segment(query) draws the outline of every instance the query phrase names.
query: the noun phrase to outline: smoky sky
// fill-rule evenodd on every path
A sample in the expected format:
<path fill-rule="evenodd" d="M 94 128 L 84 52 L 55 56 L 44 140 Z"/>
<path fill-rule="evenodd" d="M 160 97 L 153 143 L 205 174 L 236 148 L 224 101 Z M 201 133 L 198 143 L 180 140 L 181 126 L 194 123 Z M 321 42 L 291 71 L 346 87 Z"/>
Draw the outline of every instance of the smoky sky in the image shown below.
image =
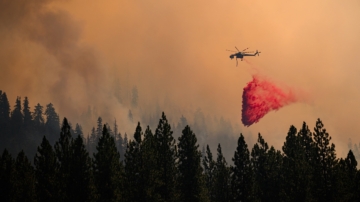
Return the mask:
<path fill-rule="evenodd" d="M 250 142 L 254 140 L 259 131 L 268 143 L 280 149 L 291 124 L 300 127 L 304 120 L 313 129 L 317 118 L 321 119 L 336 144 L 339 155 L 343 156 L 349 138 L 358 143 L 360 103 L 360 76 L 358 54 L 360 50 L 360 3 L 355 0 L 345 1 L 294 1 L 277 0 L 269 2 L 261 1 L 222 1 L 218 0 L 176 1 L 158 0 L 154 1 L 138 0 L 131 1 L 121 0 L 95 1 L 74 0 L 62 1 L 43 1 L 0 0 L 0 89 L 7 92 L 11 106 L 17 96 L 29 96 L 31 105 L 53 102 L 61 116 L 71 116 L 70 120 L 79 119 L 89 106 L 96 107 L 98 113 L 111 121 L 116 118 L 127 131 L 135 130 L 134 124 L 125 121 L 130 107 L 124 102 L 120 104 L 114 96 L 114 83 L 119 82 L 123 93 L 129 95 L 134 85 L 139 91 L 139 109 L 133 111 L 135 118 L 148 111 L 164 111 L 175 124 L 183 114 L 190 123 L 194 122 L 194 113 L 200 109 L 206 116 L 224 118 L 239 126 L 231 136 L 236 138 L 241 131 Z M 264 75 L 277 84 L 307 92 L 311 100 L 292 104 L 267 115 L 259 122 L 248 128 L 243 127 L 241 123 L 242 90 L 251 79 L 254 73 Z M 258 50 L 262 52 L 259 57 L 247 58 L 251 65 L 244 61 L 237 66 L 225 49 L 235 49 L 235 45 L 240 49 Z"/>

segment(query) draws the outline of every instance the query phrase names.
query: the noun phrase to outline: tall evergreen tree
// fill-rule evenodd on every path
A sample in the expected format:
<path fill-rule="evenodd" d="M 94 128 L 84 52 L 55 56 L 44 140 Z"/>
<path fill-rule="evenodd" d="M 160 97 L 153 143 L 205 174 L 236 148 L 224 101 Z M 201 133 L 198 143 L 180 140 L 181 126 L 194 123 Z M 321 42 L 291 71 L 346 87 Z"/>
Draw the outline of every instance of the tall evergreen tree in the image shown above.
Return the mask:
<path fill-rule="evenodd" d="M 60 138 L 59 139 L 55 144 L 54 148 L 57 159 L 58 165 L 57 164 L 58 170 L 59 190 L 61 192 L 62 200 L 69 200 L 71 199 L 69 195 L 69 194 L 72 190 L 71 189 L 71 174 L 72 170 L 71 166 L 72 162 L 72 150 L 71 145 L 72 147 L 73 141 L 72 136 L 70 130 L 70 126 L 66 118 L 64 118 L 60 134 Z"/>
<path fill-rule="evenodd" d="M 241 133 L 238 139 L 238 144 L 234 156 L 231 160 L 234 162 L 234 166 L 231 166 L 232 175 L 231 178 L 231 201 L 251 201 L 252 193 L 253 181 L 252 176 L 253 176 L 251 164 L 250 159 L 250 153 L 248 147 L 242 134 Z"/>
<path fill-rule="evenodd" d="M 158 170 L 157 157 L 157 143 L 155 137 L 149 127 L 148 125 L 147 127 L 144 134 L 144 139 L 142 142 L 141 149 L 141 153 L 143 161 L 144 169 L 143 167 L 144 185 L 144 189 L 146 193 L 146 201 L 153 202 L 161 201 L 161 196 L 159 192 L 158 191 L 162 185 L 161 177 L 161 173 L 159 169 Z"/>
<path fill-rule="evenodd" d="M 33 115 L 33 119 L 35 128 L 40 131 L 40 130 L 43 131 L 40 128 L 44 127 L 45 123 L 43 115 L 43 106 L 42 106 L 38 103 L 35 107 L 34 111 L 32 115 Z"/>
<path fill-rule="evenodd" d="M 34 169 L 31 163 L 25 155 L 24 151 L 21 151 L 18 155 L 15 162 L 16 175 L 15 176 L 16 185 L 15 190 L 16 193 L 14 197 L 14 201 L 36 201 L 35 179 L 35 174 Z"/>
<path fill-rule="evenodd" d="M 258 142 L 254 146 L 251 153 L 252 158 L 251 160 L 254 171 L 254 177 L 255 181 L 254 188 L 254 196 L 257 198 L 254 200 L 267 201 L 279 201 L 280 195 L 281 179 L 282 157 L 280 151 L 276 151 L 273 146 L 269 149 L 268 145 L 262 137 L 259 132 L 258 138 Z"/>
<path fill-rule="evenodd" d="M 215 200 L 213 201 L 223 202 L 230 201 L 230 170 L 222 153 L 221 147 L 219 143 L 218 145 L 217 152 L 217 160 L 215 165 L 214 178 L 214 190 Z"/>
<path fill-rule="evenodd" d="M 309 201 L 312 199 L 311 192 L 311 182 L 312 178 L 311 165 L 307 159 L 306 148 L 306 144 L 304 148 L 304 136 L 297 135 L 297 129 L 293 126 L 291 126 L 287 135 L 286 140 L 282 148 L 284 153 L 283 164 L 283 190 L 281 194 L 282 198 L 287 201 Z M 302 131 L 298 134 L 304 134 Z"/>
<path fill-rule="evenodd" d="M 157 145 L 158 150 L 157 155 L 157 161 L 158 167 L 161 177 L 160 179 L 162 184 L 158 192 L 161 196 L 163 201 L 178 201 L 178 193 L 176 189 L 176 172 L 177 174 L 176 167 L 176 149 L 175 140 L 172 135 L 173 133 L 164 113 L 163 112 L 157 128 L 155 133 L 155 137 Z"/>
<path fill-rule="evenodd" d="M 79 134 L 73 142 L 71 146 L 71 160 L 69 178 L 68 191 L 69 200 L 74 201 L 96 201 L 97 198 L 94 181 L 93 177 L 91 159 L 87 151 L 83 142 L 83 139 Z"/>
<path fill-rule="evenodd" d="M 100 117 L 98 117 L 97 121 L 96 136 L 96 144 L 97 144 L 99 139 L 102 135 L 102 129 L 103 125 L 102 122 L 102 118 Z"/>
<path fill-rule="evenodd" d="M 30 111 L 29 102 L 27 97 L 25 97 L 23 104 L 23 112 L 24 120 L 23 118 L 24 122 L 24 130 L 27 131 L 31 131 L 32 129 L 33 124 L 32 121 L 33 121 L 32 119 L 32 115 Z"/>
<path fill-rule="evenodd" d="M 84 139 L 83 130 L 82 131 L 82 126 L 77 123 L 75 129 L 75 133 L 74 131 L 75 139 L 78 135 L 79 136 Z"/>
<path fill-rule="evenodd" d="M 59 196 L 60 196 L 57 183 L 58 183 L 57 177 L 56 160 L 56 156 L 54 150 L 44 135 L 41 145 L 38 148 L 34 160 L 35 169 L 36 183 L 36 187 L 37 197 L 38 201 L 42 202 L 53 201 L 57 201 Z"/>
<path fill-rule="evenodd" d="M 89 153 L 91 154 L 95 153 L 96 149 L 96 146 L 98 142 L 98 139 L 96 133 L 96 129 L 93 127 L 91 131 L 91 133 L 89 137 L 89 141 L 87 142 L 88 146 Z"/>
<path fill-rule="evenodd" d="M 102 135 L 99 140 L 97 147 L 97 153 L 94 154 L 94 161 L 93 166 L 95 182 L 96 186 L 99 196 L 99 201 L 118 201 L 121 199 L 121 195 L 123 179 L 122 180 L 123 172 L 123 166 L 120 160 L 120 155 L 116 148 L 114 138 L 108 133 L 106 125 L 104 125 Z"/>
<path fill-rule="evenodd" d="M 205 178 L 205 183 L 208 193 L 208 195 L 210 199 L 210 201 L 214 201 L 215 199 L 214 180 L 215 165 L 215 161 L 213 160 L 213 156 L 211 151 L 209 147 L 209 145 L 207 145 L 206 150 L 206 154 L 203 159 L 204 174 Z"/>
<path fill-rule="evenodd" d="M 11 128 L 12 136 L 10 141 L 11 141 L 13 146 L 12 149 L 13 151 L 11 152 L 18 152 L 18 150 L 21 150 L 22 145 L 21 145 L 23 137 L 22 129 L 23 125 L 23 117 L 21 103 L 21 98 L 17 96 L 16 103 L 12 112 L 11 113 Z"/>
<path fill-rule="evenodd" d="M 357 186 L 360 186 L 357 182 L 357 173 L 358 171 L 356 167 L 357 166 L 357 162 L 353 153 L 350 149 L 347 156 L 345 159 L 341 158 L 338 163 L 335 167 L 334 172 L 335 170 L 336 179 L 335 183 L 332 184 L 332 186 L 335 186 L 337 191 L 335 196 L 334 197 L 335 201 L 359 201 L 359 197 L 357 191 Z"/>
<path fill-rule="evenodd" d="M 191 130 L 189 126 L 187 125 L 182 132 L 182 136 L 179 139 L 179 148 L 178 152 L 179 166 L 178 164 L 179 172 L 180 201 L 194 201 L 192 202 L 201 201 L 208 201 L 207 193 L 205 187 L 203 172 L 201 165 L 201 153 L 198 148 L 197 139 L 195 135 Z"/>
<path fill-rule="evenodd" d="M 127 197 L 129 201 L 146 201 L 146 194 L 144 186 L 145 183 L 143 170 L 145 165 L 143 164 L 142 151 L 142 135 L 143 137 L 142 129 L 139 122 L 134 133 L 134 139 L 132 142 L 130 139 L 125 155 L 125 170 L 126 182 L 125 186 L 127 190 Z"/>
<path fill-rule="evenodd" d="M 0 129 L 1 127 L 0 134 L 0 149 L 3 149 L 7 147 L 9 138 L 10 138 L 10 130 L 11 132 L 10 125 L 10 107 L 9 102 L 7 98 L 7 96 L 5 92 L 0 92 Z"/>
<path fill-rule="evenodd" d="M 60 123 L 59 116 L 56 112 L 54 107 L 52 103 L 49 103 L 46 107 L 45 113 L 46 117 L 45 129 L 48 136 L 49 141 L 52 146 L 55 142 L 57 138 L 60 131 Z"/>
<path fill-rule="evenodd" d="M 0 201 L 15 201 L 16 194 L 16 175 L 15 164 L 14 160 L 9 152 L 5 149 L 0 159 Z"/>
<path fill-rule="evenodd" d="M 335 175 L 334 169 L 337 162 L 336 157 L 335 149 L 335 145 L 330 143 L 331 138 L 324 127 L 322 120 L 318 119 L 315 126 L 313 135 L 314 141 L 315 152 L 314 167 L 314 178 L 316 185 L 314 196 L 317 201 L 330 201 L 334 200 L 337 191 L 333 185 L 335 179 Z"/>

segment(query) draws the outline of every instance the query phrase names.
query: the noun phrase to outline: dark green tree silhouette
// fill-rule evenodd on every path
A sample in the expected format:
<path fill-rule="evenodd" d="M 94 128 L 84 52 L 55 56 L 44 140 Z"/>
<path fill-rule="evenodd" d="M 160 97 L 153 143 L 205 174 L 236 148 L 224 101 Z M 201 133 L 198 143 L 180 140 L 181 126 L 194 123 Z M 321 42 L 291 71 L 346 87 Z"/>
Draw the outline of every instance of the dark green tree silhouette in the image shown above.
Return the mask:
<path fill-rule="evenodd" d="M 10 125 L 10 109 L 9 100 L 8 102 L 7 96 L 5 92 L 0 91 L 0 129 L 1 127 L 0 136 L 0 149 L 3 149 L 7 147 L 9 139 L 10 139 L 10 130 L 11 132 Z"/>
<path fill-rule="evenodd" d="M 73 158 L 72 147 L 71 149 L 73 142 L 72 136 L 70 130 L 70 126 L 66 118 L 64 118 L 61 129 L 60 136 L 59 140 L 56 142 L 54 148 L 57 159 L 58 165 L 57 163 L 59 186 L 59 190 L 61 194 L 61 200 L 66 200 L 64 201 L 70 200 L 72 196 L 70 196 L 70 193 L 74 190 L 71 190 L 72 184 L 71 174 L 72 172 L 72 156 Z"/>
<path fill-rule="evenodd" d="M 84 139 L 83 131 L 82 126 L 77 123 L 75 129 L 74 133 L 75 139 L 78 135 L 79 136 Z"/>
<path fill-rule="evenodd" d="M 36 183 L 36 190 L 38 201 L 56 201 L 60 194 L 58 189 L 58 185 L 56 163 L 56 156 L 54 151 L 46 137 L 44 136 L 42 141 L 40 147 L 38 147 L 37 152 L 34 159 Z"/>
<path fill-rule="evenodd" d="M 43 131 L 43 126 L 44 128 L 45 123 L 43 115 L 43 106 L 42 106 L 38 103 L 35 107 L 33 114 L 32 113 L 33 117 L 34 125 L 36 129 L 37 130 L 41 132 Z"/>
<path fill-rule="evenodd" d="M 161 173 L 159 168 L 158 170 L 157 153 L 158 152 L 156 139 L 149 127 L 148 125 L 147 127 L 144 134 L 144 140 L 142 141 L 141 152 L 144 167 L 142 173 L 143 171 L 144 181 L 144 187 L 146 194 L 146 201 L 150 201 L 154 202 L 161 201 L 161 196 L 158 190 L 162 187 Z"/>
<path fill-rule="evenodd" d="M 69 200 L 74 201 L 96 201 L 97 197 L 92 170 L 92 164 L 91 159 L 89 155 L 83 142 L 83 139 L 79 134 L 71 146 L 71 160 L 69 177 L 68 192 Z"/>
<path fill-rule="evenodd" d="M 217 160 L 215 165 L 214 176 L 214 201 L 221 202 L 231 201 L 230 200 L 230 170 L 222 153 L 221 146 L 222 145 L 218 144 L 217 153 Z"/>
<path fill-rule="evenodd" d="M 53 145 L 57 139 L 58 135 L 60 131 L 60 123 L 59 116 L 56 112 L 54 107 L 52 103 L 49 103 L 46 107 L 45 113 L 46 117 L 45 128 L 48 139 L 50 143 L 51 144 Z"/>
<path fill-rule="evenodd" d="M 312 178 L 311 165 L 307 158 L 306 151 L 306 145 L 304 140 L 304 136 L 297 135 L 297 129 L 293 126 L 291 126 L 287 135 L 286 140 L 282 149 L 284 153 L 283 164 L 283 180 L 282 182 L 283 186 L 283 190 L 281 193 L 282 198 L 287 201 L 309 201 L 312 199 L 311 192 L 311 182 Z"/>
<path fill-rule="evenodd" d="M 102 135 L 103 129 L 102 118 L 100 117 L 98 117 L 97 121 L 96 136 L 96 143 L 94 144 L 97 144 L 99 140 L 99 139 Z"/>
<path fill-rule="evenodd" d="M 17 195 L 16 188 L 16 175 L 15 164 L 14 160 L 9 152 L 5 149 L 0 159 L 0 189 L 1 193 L 0 196 L 0 201 L 15 201 L 16 193 Z"/>
<path fill-rule="evenodd" d="M 123 188 L 122 184 L 123 180 L 122 178 L 124 170 L 122 163 L 120 161 L 120 155 L 116 148 L 114 138 L 108 133 L 106 125 L 104 125 L 102 135 L 99 140 L 97 147 L 96 146 L 97 151 L 94 155 L 93 169 L 95 181 L 96 186 L 99 197 L 98 201 L 117 201 L 121 200 L 122 194 L 121 192 Z"/>
<path fill-rule="evenodd" d="M 314 196 L 317 201 L 331 201 L 335 199 L 336 191 L 337 191 L 333 185 L 335 181 L 335 173 L 334 169 L 337 163 L 336 155 L 335 150 L 335 145 L 330 143 L 331 138 L 324 127 L 322 120 L 318 119 L 315 126 L 313 135 L 314 143 L 315 154 L 314 163 L 314 179 L 315 185 Z"/>
<path fill-rule="evenodd" d="M 253 176 L 251 164 L 250 159 L 250 153 L 248 147 L 242 134 L 241 133 L 238 139 L 238 144 L 232 160 L 234 162 L 234 166 L 231 166 L 231 173 L 232 171 L 231 180 L 231 201 L 251 201 L 253 184 Z"/>
<path fill-rule="evenodd" d="M 160 173 L 160 177 L 161 185 L 157 191 L 161 196 L 163 201 L 177 201 L 178 197 L 178 192 L 176 189 L 177 185 L 176 184 L 176 172 L 177 174 L 176 165 L 176 147 L 175 140 L 172 135 L 173 133 L 164 113 L 163 112 L 157 128 L 155 133 L 155 137 L 158 151 L 157 153 L 157 165 Z"/>
<path fill-rule="evenodd" d="M 251 153 L 252 158 L 251 160 L 254 171 L 255 182 L 254 187 L 254 196 L 257 198 L 254 200 L 267 201 L 279 201 L 280 199 L 281 178 L 282 158 L 280 151 L 276 151 L 273 146 L 269 149 L 268 145 L 262 137 L 259 132 L 258 138 L 258 142 L 254 146 Z"/>
<path fill-rule="evenodd" d="M 336 180 L 334 181 L 336 182 L 331 185 L 336 187 L 336 195 L 334 196 L 335 201 L 358 201 L 357 187 L 356 176 L 358 171 L 356 167 L 357 166 L 357 162 L 351 150 L 348 153 L 347 157 L 344 159 L 340 159 L 338 164 L 335 167 L 334 172 L 336 176 Z"/>
<path fill-rule="evenodd" d="M 201 153 L 198 148 L 197 139 L 195 135 L 191 130 L 189 126 L 187 125 L 182 132 L 182 136 L 179 137 L 178 152 L 179 166 L 178 164 L 179 175 L 180 201 L 194 201 L 192 202 L 201 201 L 208 201 L 207 193 L 203 174 L 203 170 L 201 166 Z"/>
<path fill-rule="evenodd" d="M 144 173 L 143 171 L 145 166 L 143 161 L 142 150 L 142 138 L 143 134 L 139 121 L 134 134 L 134 140 L 130 140 L 125 154 L 125 174 L 126 178 L 125 180 L 126 196 L 129 201 L 146 201 L 146 194 L 144 185 L 145 185 Z"/>
<path fill-rule="evenodd" d="M 18 155 L 15 162 L 15 178 L 16 184 L 15 191 L 16 193 L 13 199 L 15 201 L 36 201 L 35 179 L 35 174 L 34 169 L 31 163 L 25 155 L 24 151 L 21 151 Z"/>
<path fill-rule="evenodd" d="M 33 127 L 32 119 L 32 115 L 30 111 L 29 102 L 27 97 L 25 97 L 23 104 L 23 115 L 24 119 L 23 117 L 24 122 L 23 127 L 26 132 L 29 132 L 33 130 L 32 125 Z"/>
<path fill-rule="evenodd" d="M 41 145 L 38 148 L 34 160 L 35 169 L 36 183 L 36 189 L 37 197 L 38 201 L 45 201 L 43 202 L 52 201 L 57 201 L 60 194 L 59 193 L 57 175 L 57 171 L 56 156 L 54 150 L 44 135 Z"/>
<path fill-rule="evenodd" d="M 9 140 L 11 143 L 12 147 L 10 148 L 12 153 L 18 153 L 21 149 L 23 141 L 22 141 L 24 137 L 22 127 L 23 129 L 23 118 L 21 102 L 21 98 L 17 96 L 16 103 L 12 112 L 11 113 L 11 132 L 12 134 L 10 139 Z"/>
<path fill-rule="evenodd" d="M 208 192 L 208 195 L 210 199 L 210 201 L 214 201 L 215 199 L 214 180 L 215 165 L 215 161 L 213 160 L 213 156 L 209 147 L 209 145 L 207 145 L 206 150 L 206 154 L 203 158 L 203 162 L 202 162 L 204 169 L 205 184 Z"/>

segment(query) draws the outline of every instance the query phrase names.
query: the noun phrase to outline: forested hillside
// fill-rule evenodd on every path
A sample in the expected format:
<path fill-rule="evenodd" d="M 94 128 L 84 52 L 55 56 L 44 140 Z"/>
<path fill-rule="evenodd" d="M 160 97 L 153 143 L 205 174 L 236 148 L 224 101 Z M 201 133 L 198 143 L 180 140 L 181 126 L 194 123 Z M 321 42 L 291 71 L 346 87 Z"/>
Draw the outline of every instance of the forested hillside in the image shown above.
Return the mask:
<path fill-rule="evenodd" d="M 230 162 L 225 159 L 220 141 L 216 152 L 211 150 L 208 144 L 204 149 L 200 148 L 196 135 L 188 124 L 183 127 L 180 137 L 174 138 L 172 127 L 164 112 L 158 121 L 156 129 L 143 125 L 139 122 L 129 138 L 120 134 L 116 122 L 112 128 L 99 118 L 89 137 L 84 137 L 81 126 L 77 123 L 74 129 L 65 117 L 61 123 L 53 105 L 49 104 L 44 107 L 39 104 L 36 105 L 34 112 L 30 112 L 27 98 L 22 102 L 18 97 L 14 108 L 11 112 L 6 93 L 0 92 L 0 129 L 2 154 L 0 160 L 0 201 L 7 201 L 360 201 L 360 172 L 357 168 L 357 161 L 351 149 L 345 159 L 337 158 L 335 147 L 321 120 L 317 120 L 314 129 L 310 130 L 305 122 L 299 129 L 290 126 L 281 151 L 267 144 L 265 139 L 260 133 L 255 144 L 248 147 L 243 134 L 239 134 L 237 147 Z"/>

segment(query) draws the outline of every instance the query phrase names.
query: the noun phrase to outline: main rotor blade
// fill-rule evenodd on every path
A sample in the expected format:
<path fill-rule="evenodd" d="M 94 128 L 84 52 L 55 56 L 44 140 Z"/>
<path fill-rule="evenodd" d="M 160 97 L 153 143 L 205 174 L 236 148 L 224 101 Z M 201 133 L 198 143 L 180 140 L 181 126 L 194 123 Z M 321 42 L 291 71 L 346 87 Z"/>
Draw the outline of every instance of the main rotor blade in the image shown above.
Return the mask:
<path fill-rule="evenodd" d="M 235 46 L 236 50 L 238 50 L 240 52 L 238 48 Z"/>
<path fill-rule="evenodd" d="M 243 50 L 244 51 L 246 50 L 249 49 L 249 47 Z"/>
<path fill-rule="evenodd" d="M 229 50 L 226 49 L 226 51 L 235 52 L 237 51 Z"/>

